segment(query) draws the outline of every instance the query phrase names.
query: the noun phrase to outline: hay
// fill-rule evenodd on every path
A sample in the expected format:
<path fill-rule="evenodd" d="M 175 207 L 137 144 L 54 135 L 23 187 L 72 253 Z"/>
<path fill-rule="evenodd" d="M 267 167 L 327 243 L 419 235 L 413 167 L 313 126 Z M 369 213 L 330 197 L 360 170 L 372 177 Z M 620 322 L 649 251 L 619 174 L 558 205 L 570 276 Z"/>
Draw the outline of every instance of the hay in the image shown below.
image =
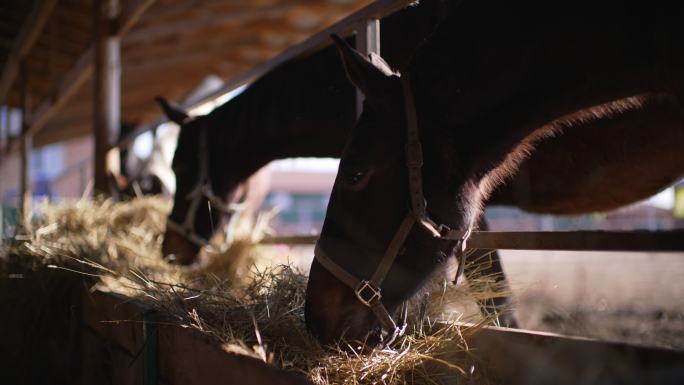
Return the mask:
<path fill-rule="evenodd" d="M 377 349 L 361 356 L 344 347 L 323 347 L 306 332 L 303 319 L 306 276 L 288 265 L 259 267 L 259 261 L 269 253 L 269 247 L 257 243 L 267 230 L 267 219 L 241 218 L 236 236 L 229 250 L 222 254 L 210 254 L 203 265 L 190 269 L 167 264 L 161 260 L 160 245 L 170 202 L 159 197 L 143 197 L 123 204 L 107 200 L 43 204 L 28 233 L 20 235 L 4 254 L 27 265 L 48 265 L 57 269 L 70 270 L 94 276 L 99 290 L 119 293 L 134 298 L 155 309 L 180 325 L 195 329 L 213 338 L 227 351 L 248 355 L 307 376 L 316 384 L 407 383 L 452 383 L 462 378 L 478 379 L 481 373 L 469 355 L 464 336 L 476 331 L 485 320 L 480 320 L 470 327 L 462 327 L 453 321 L 470 321 L 461 314 L 444 311 L 445 305 L 465 297 L 463 289 L 445 284 L 444 278 L 435 280 L 430 288 L 430 303 L 413 319 L 408 332 L 392 349 Z M 478 296 L 499 295 L 489 283 Z"/>

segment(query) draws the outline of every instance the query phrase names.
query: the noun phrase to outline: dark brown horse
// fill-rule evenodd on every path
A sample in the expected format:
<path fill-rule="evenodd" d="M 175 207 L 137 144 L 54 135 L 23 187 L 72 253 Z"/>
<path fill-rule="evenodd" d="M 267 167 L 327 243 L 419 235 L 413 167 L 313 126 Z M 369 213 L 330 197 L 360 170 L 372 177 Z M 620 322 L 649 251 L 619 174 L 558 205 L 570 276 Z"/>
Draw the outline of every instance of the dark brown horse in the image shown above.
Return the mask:
<path fill-rule="evenodd" d="M 574 123 L 571 130 L 543 142 L 532 157 L 521 165 L 521 171 L 509 183 L 495 191 L 490 202 L 518 206 L 533 212 L 582 213 L 611 209 L 643 199 L 665 187 L 681 174 L 684 155 L 679 149 L 683 141 L 679 128 L 682 124 L 681 115 L 671 99 L 656 95 L 644 97 L 642 108 Z M 243 195 L 237 190 L 247 177 L 272 160 L 287 156 L 340 156 L 347 131 L 354 123 L 354 90 L 347 82 L 333 46 L 291 64 L 282 66 L 258 81 L 249 90 L 200 120 L 210 121 L 211 142 L 221 142 L 223 147 L 215 146 L 217 163 L 211 164 L 212 181 L 226 180 L 213 186 L 216 195 L 234 200 Z M 383 20 L 383 51 L 388 52 L 391 65 L 402 67 L 408 60 L 408 46 L 419 42 L 416 36 L 426 35 L 439 16 L 439 10 L 433 1 L 410 8 Z M 176 163 L 192 163 L 197 157 L 192 148 L 200 134 L 197 122 L 187 120 L 184 111 L 167 109 L 171 118 L 186 123 L 176 156 Z M 171 229 L 166 233 L 165 255 L 174 254 L 180 263 L 193 263 L 199 246 Z M 196 166 L 176 168 L 178 185 L 195 185 L 198 171 Z M 175 204 L 177 222 L 185 222 L 188 206 L 186 196 L 176 195 Z M 491 268 L 477 272 L 487 275 L 494 274 L 503 279 L 498 258 L 494 253 Z M 207 221 L 196 226 L 196 230 L 204 239 L 212 236 L 212 228 Z M 603 136 L 601 148 L 587 144 L 588 134 L 601 132 Z M 652 170 L 640 166 L 668 158 L 673 159 Z M 633 178 L 639 180 L 638 186 L 625 174 L 613 170 L 634 169 Z M 481 305 L 496 306 L 505 304 L 506 299 L 501 298 Z M 642 140 L 645 132 L 660 133 L 646 141 Z M 229 216 L 215 211 L 213 218 L 227 220 Z M 208 212 L 206 202 L 202 202 L 196 210 Z M 559 173 L 557 169 L 571 169 L 573 173 Z M 408 31 L 404 27 L 408 20 L 414 27 Z M 621 141 L 607 140 L 620 135 Z M 251 187 L 248 194 L 259 190 Z M 194 217 L 199 222 L 201 214 Z"/>
<path fill-rule="evenodd" d="M 236 99 L 221 106 L 209 114 L 191 119 L 185 117 L 181 110 L 166 107 L 167 116 L 181 125 L 177 148 L 173 159 L 172 168 L 176 176 L 176 191 L 173 208 L 169 217 L 170 223 L 186 224 L 185 229 L 168 225 L 161 250 L 166 257 L 173 255 L 173 261 L 182 264 L 195 263 L 201 245 L 212 236 L 231 215 L 228 202 L 235 202 L 239 195 L 238 187 L 258 170 L 275 159 L 306 155 L 311 156 L 327 156 L 331 153 L 340 154 L 344 141 L 329 141 L 325 139 L 332 132 L 343 133 L 353 125 L 354 107 L 353 102 L 341 107 L 331 103 L 319 109 L 317 105 L 297 102 L 306 96 L 318 100 L 334 101 L 340 99 L 353 100 L 354 90 L 341 78 L 337 84 L 333 80 L 325 83 L 329 87 L 318 87 L 309 95 L 300 94 L 300 79 L 308 77 L 314 81 L 328 79 L 325 63 L 334 63 L 335 51 L 329 50 L 311 55 L 303 64 L 297 61 L 286 63 L 253 84 Z M 196 193 L 202 189 L 210 189 L 215 207 L 211 216 L 208 195 Z M 310 141 L 320 142 L 313 148 L 307 145 Z M 249 128 L 244 130 L 230 130 L 235 126 Z M 338 62 L 336 71 L 343 71 Z M 227 210 L 215 209 L 223 205 Z M 283 77 L 282 72 L 291 76 Z"/>
<path fill-rule="evenodd" d="M 629 101 L 635 107 L 604 115 L 585 117 L 581 121 L 575 120 L 553 122 L 560 132 L 557 136 L 539 142 L 529 159 L 522 162 L 518 172 L 508 181 L 494 190 L 487 205 L 513 205 L 529 212 L 549 214 L 581 214 L 611 210 L 645 199 L 684 177 L 684 151 L 680 150 L 684 144 L 684 116 L 675 97 L 667 94 L 648 94 Z M 608 106 L 618 107 L 620 102 Z"/>
<path fill-rule="evenodd" d="M 162 251 L 167 260 L 182 264 L 196 263 L 200 248 L 233 217 L 229 210 L 213 210 L 210 220 L 208 199 L 200 195 L 188 196 L 197 188 L 200 169 L 197 152 L 202 144 L 202 131 L 206 132 L 209 181 L 218 206 L 228 206 L 243 197 L 249 202 L 257 202 L 264 191 L 258 188 L 264 184 L 247 178 L 272 160 L 296 156 L 321 157 L 340 157 L 347 134 L 356 119 L 354 87 L 348 82 L 334 46 L 329 46 L 308 56 L 280 66 L 254 83 L 244 92 L 207 115 L 191 119 L 186 112 L 170 105 L 163 99 L 158 99 L 169 119 L 181 125 L 182 129 L 173 163 L 178 191 L 175 195 L 173 208 L 164 238 Z M 430 1 L 406 8 L 382 20 L 382 48 L 386 58 L 395 66 L 406 65 L 414 48 L 429 35 L 444 15 L 442 1 Z M 497 253 L 488 255 L 491 265 L 487 268 L 468 269 L 466 273 L 492 277 L 505 290 L 505 280 Z M 506 297 L 479 301 L 483 312 L 497 312 L 509 302 Z M 509 313 L 499 318 L 501 324 L 514 326 L 515 322 Z"/>
<path fill-rule="evenodd" d="M 341 338 L 364 339 L 371 331 L 374 338 L 380 336 L 380 326 L 396 325 L 390 317 L 400 304 L 416 293 L 444 260 L 459 253 L 492 191 L 517 170 L 519 164 L 532 152 L 536 141 L 558 133 L 561 127 L 569 134 L 577 126 L 638 112 L 652 100 L 668 114 L 664 121 L 681 123 L 681 99 L 684 82 L 684 28 L 680 22 L 684 16 L 678 8 L 659 1 L 646 7 L 632 7 L 620 2 L 548 2 L 464 1 L 459 3 L 431 37 L 415 53 L 409 65 L 398 74 L 378 57 L 365 58 L 337 39 L 350 80 L 366 95 L 364 110 L 344 150 L 309 280 L 306 303 L 306 326 L 325 343 Z M 604 144 L 596 141 L 635 143 L 619 134 L 606 138 L 594 131 L 581 141 L 592 151 Z M 682 174 L 675 165 L 656 178 L 663 187 Z M 656 130 L 650 135 L 641 133 L 638 138 L 651 151 L 661 132 Z M 618 165 L 631 156 L 627 151 L 616 160 L 606 158 L 624 176 L 633 171 Z M 679 126 L 664 133 L 681 146 L 683 127 Z M 647 155 L 659 165 L 667 163 L 666 154 Z M 575 174 L 577 169 L 555 169 L 555 174 Z M 604 206 L 616 205 L 622 198 L 601 201 Z M 540 185 L 539 199 L 544 200 L 547 194 Z M 563 155 L 583 157 L 583 153 Z M 643 194 L 645 188 L 629 198 Z"/>
<path fill-rule="evenodd" d="M 185 112 L 171 106 L 164 99 L 159 100 L 167 116 L 182 126 L 172 167 L 175 174 L 177 189 L 162 248 L 163 254 L 177 263 L 188 264 L 195 262 L 200 246 L 213 236 L 231 216 L 230 203 L 235 202 L 240 195 L 238 189 L 252 174 L 273 160 L 298 156 L 321 157 L 337 156 L 341 154 L 347 132 L 353 127 L 355 119 L 355 90 L 347 81 L 335 48 L 330 46 L 301 58 L 281 65 L 258 80 L 237 97 L 204 116 L 190 119 Z M 382 28 L 389 33 L 383 35 L 382 44 L 393 65 L 405 65 L 412 51 L 436 26 L 444 13 L 440 1 L 432 1 L 420 6 L 410 7 L 382 21 Z M 202 172 L 204 162 L 207 171 Z M 212 197 L 210 206 L 208 194 Z"/>

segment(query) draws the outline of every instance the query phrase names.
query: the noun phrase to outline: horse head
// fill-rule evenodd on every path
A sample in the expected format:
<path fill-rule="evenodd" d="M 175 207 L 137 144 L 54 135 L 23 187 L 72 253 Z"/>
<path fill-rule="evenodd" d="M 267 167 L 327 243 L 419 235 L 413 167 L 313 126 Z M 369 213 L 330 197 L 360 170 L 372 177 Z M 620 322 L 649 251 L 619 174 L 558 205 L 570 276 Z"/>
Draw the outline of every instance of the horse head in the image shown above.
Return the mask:
<path fill-rule="evenodd" d="M 423 287 L 439 266 L 463 247 L 466 236 L 479 211 L 477 196 L 473 197 L 467 178 L 453 175 L 461 173 L 444 164 L 449 153 L 442 151 L 444 138 L 436 138 L 433 132 L 421 129 L 420 138 L 412 136 L 407 123 L 404 91 L 407 86 L 399 74 L 392 71 L 382 58 L 374 54 L 364 57 L 338 37 L 333 36 L 341 55 L 348 77 L 365 95 L 364 108 L 343 152 L 311 270 L 307 289 L 305 312 L 307 327 L 323 342 L 330 343 L 341 339 L 374 342 L 383 337 L 385 342 L 395 336 L 401 327 L 401 322 L 392 317 L 404 303 Z M 417 183 L 409 183 L 409 178 L 415 178 L 415 167 L 423 163 L 424 174 Z M 448 239 L 441 237 L 443 231 L 465 235 Z M 427 150 L 423 156 L 415 145 L 417 139 Z M 411 101 L 407 106 L 415 108 Z"/>
<path fill-rule="evenodd" d="M 180 108 L 174 106 L 158 96 L 157 101 L 168 118 L 181 126 L 176 149 L 172 163 L 172 169 L 176 178 L 176 185 L 173 208 L 167 219 L 167 226 L 162 245 L 162 255 L 170 262 L 181 264 L 190 264 L 196 261 L 200 249 L 207 244 L 241 206 L 237 201 L 245 193 L 238 183 L 227 183 L 226 178 L 219 178 L 220 170 L 217 161 L 210 161 L 219 154 L 220 143 L 213 142 L 211 137 L 213 133 L 208 126 L 206 116 L 193 118 Z"/>

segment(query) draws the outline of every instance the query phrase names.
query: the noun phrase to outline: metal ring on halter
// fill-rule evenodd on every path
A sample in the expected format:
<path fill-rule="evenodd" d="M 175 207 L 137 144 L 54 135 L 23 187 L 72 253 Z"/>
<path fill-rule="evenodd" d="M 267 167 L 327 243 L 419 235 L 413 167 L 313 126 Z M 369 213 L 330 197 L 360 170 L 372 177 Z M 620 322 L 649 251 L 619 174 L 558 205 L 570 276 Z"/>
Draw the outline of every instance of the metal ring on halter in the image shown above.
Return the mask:
<path fill-rule="evenodd" d="M 401 322 L 394 330 L 391 336 L 386 341 L 382 340 L 385 345 L 389 345 L 393 343 L 397 338 L 402 336 L 405 332 L 408 324 L 408 301 L 403 301 L 399 319 Z"/>
<path fill-rule="evenodd" d="M 382 296 L 381 293 L 381 289 L 377 287 L 371 282 L 367 280 L 362 280 L 358 286 L 354 290 L 356 295 L 360 302 L 364 304 L 365 306 L 370 307 L 372 302 L 381 300 Z M 364 298 L 364 294 L 367 290 L 370 291 L 370 298 Z"/>

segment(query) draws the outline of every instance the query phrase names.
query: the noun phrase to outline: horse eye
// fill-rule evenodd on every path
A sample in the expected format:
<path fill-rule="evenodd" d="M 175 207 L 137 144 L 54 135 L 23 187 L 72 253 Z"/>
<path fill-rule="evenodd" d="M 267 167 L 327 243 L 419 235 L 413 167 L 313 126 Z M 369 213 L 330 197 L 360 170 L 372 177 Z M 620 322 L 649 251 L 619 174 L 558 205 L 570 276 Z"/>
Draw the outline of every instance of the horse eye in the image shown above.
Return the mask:
<path fill-rule="evenodd" d="M 348 179 L 349 183 L 353 185 L 356 184 L 362 180 L 365 174 L 364 172 L 358 171 L 351 174 Z"/>

